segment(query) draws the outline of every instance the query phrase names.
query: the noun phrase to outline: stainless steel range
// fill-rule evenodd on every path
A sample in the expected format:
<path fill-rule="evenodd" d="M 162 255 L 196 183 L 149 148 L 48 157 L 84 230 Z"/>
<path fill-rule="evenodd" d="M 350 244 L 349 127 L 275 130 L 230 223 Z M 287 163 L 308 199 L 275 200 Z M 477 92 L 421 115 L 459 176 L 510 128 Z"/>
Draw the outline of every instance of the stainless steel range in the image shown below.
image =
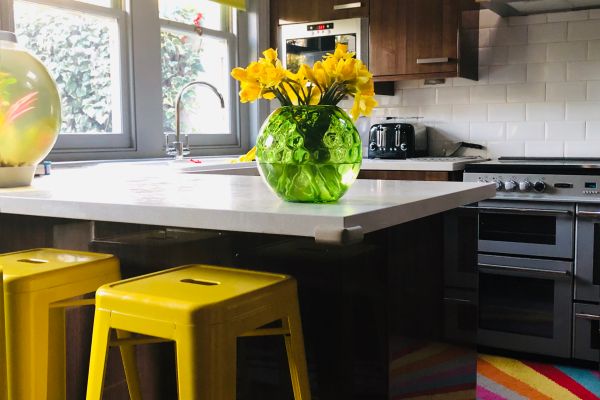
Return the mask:
<path fill-rule="evenodd" d="M 479 288 L 478 308 L 478 344 L 539 354 L 596 361 L 600 359 L 600 159 L 524 159 L 502 158 L 495 161 L 467 165 L 464 176 L 464 182 L 496 182 L 497 192 L 496 198 L 468 207 L 477 212 L 478 244 L 476 266 Z"/>

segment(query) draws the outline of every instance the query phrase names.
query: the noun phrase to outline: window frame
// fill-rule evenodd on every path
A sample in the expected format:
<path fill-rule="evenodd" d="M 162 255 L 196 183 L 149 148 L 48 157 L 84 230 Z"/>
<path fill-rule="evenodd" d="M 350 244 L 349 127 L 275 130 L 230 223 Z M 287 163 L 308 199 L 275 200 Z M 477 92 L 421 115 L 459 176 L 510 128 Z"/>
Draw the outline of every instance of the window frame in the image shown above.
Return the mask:
<path fill-rule="evenodd" d="M 130 120 L 131 112 L 129 61 L 128 19 L 127 14 L 123 6 L 122 0 L 111 0 L 111 7 L 105 7 L 73 0 L 23 0 L 29 3 L 52 7 L 56 9 L 82 13 L 103 18 L 113 19 L 117 25 L 119 46 L 117 64 L 111 67 L 118 69 L 121 82 L 119 93 L 120 97 L 117 101 L 121 119 L 121 131 L 100 133 L 67 133 L 59 135 L 54 148 L 58 150 L 72 150 L 76 151 L 87 148 L 93 149 L 98 148 L 132 148 L 133 128 Z M 12 3 L 10 7 L 14 9 Z"/>
<path fill-rule="evenodd" d="M 118 148 L 106 138 L 109 134 L 97 134 L 97 141 L 88 134 L 64 134 L 71 136 L 71 143 L 65 144 L 60 134 L 57 144 L 47 159 L 57 161 L 101 160 L 139 158 L 166 158 L 162 113 L 162 95 L 161 78 L 160 21 L 158 0 L 113 0 L 113 5 L 119 3 L 123 18 L 120 36 L 126 45 L 122 46 L 121 75 L 128 80 L 121 85 L 130 95 L 122 100 L 122 106 L 130 111 L 123 114 L 123 126 L 129 133 L 126 143 L 118 143 Z M 235 110 L 233 128 L 237 126 L 236 139 L 224 144 L 203 139 L 212 135 L 199 135 L 200 144 L 193 143 L 191 156 L 231 155 L 245 153 L 256 139 L 261 121 L 268 115 L 269 107 L 264 101 L 253 104 L 241 104 L 237 99 L 238 83 L 231 78 L 231 105 Z M 269 0 L 256 0 L 250 2 L 246 12 L 237 12 L 237 17 L 231 20 L 237 42 L 231 60 L 232 66 L 245 65 L 259 56 L 260 52 L 269 46 Z M 0 0 L 0 29 L 13 30 L 13 0 Z M 74 0 L 26 0 L 32 2 L 54 6 L 72 4 Z M 91 4 L 77 3 L 95 10 L 106 8 Z"/>

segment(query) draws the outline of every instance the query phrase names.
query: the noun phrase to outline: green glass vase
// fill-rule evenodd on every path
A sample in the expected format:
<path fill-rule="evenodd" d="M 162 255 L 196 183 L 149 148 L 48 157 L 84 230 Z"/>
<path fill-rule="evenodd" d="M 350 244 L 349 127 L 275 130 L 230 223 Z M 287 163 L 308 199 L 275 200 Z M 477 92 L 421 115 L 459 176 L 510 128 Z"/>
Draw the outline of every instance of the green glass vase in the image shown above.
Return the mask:
<path fill-rule="evenodd" d="M 362 160 L 362 148 L 359 133 L 347 113 L 336 106 L 322 105 L 283 106 L 273 112 L 262 126 L 257 141 L 257 150 L 256 155 L 260 173 L 266 183 L 278 196 L 287 201 L 294 202 L 327 203 L 336 201 L 343 196 L 358 176 Z"/>

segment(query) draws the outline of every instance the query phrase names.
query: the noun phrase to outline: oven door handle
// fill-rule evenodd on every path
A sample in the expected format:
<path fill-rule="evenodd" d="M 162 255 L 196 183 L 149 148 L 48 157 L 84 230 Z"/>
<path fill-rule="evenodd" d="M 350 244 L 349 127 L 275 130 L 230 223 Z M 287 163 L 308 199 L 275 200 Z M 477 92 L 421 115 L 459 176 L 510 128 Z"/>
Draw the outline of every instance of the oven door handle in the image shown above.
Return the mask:
<path fill-rule="evenodd" d="M 577 215 L 577 217 L 587 218 L 600 219 L 600 212 L 586 211 L 578 211 L 576 215 Z"/>
<path fill-rule="evenodd" d="M 461 304 L 468 305 L 474 305 L 475 303 L 475 301 L 467 299 L 456 298 L 450 297 L 444 297 L 443 300 L 444 302 L 449 303 Z"/>
<path fill-rule="evenodd" d="M 526 215 L 549 216 L 554 216 L 571 215 L 574 213 L 570 210 L 541 209 L 531 208 L 503 207 L 483 207 L 479 206 L 473 207 L 468 206 L 463 208 L 475 209 L 483 213 L 505 214 Z"/>
<path fill-rule="evenodd" d="M 493 264 L 479 263 L 478 268 L 480 272 L 487 272 L 497 274 L 503 274 L 513 275 L 518 274 L 535 278 L 546 277 L 554 279 L 561 278 L 568 278 L 572 273 L 568 270 L 559 271 L 549 270 L 542 270 L 533 268 L 510 266 L 506 266 Z"/>
<path fill-rule="evenodd" d="M 600 315 L 589 314 L 585 313 L 575 313 L 575 317 L 578 318 L 586 320 L 595 321 L 600 321 Z"/>

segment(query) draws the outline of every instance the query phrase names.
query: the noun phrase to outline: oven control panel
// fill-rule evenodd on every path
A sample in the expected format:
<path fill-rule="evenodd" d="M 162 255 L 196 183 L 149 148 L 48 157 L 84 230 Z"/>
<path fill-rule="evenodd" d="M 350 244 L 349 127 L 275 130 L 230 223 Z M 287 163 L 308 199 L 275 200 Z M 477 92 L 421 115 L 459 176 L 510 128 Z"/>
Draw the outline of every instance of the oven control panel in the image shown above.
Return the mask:
<path fill-rule="evenodd" d="M 501 198 L 507 197 L 514 198 L 532 198 L 539 199 L 550 198 L 557 199 L 560 197 L 564 197 L 570 200 L 574 198 L 584 198 L 598 200 L 600 201 L 600 176 L 590 175 L 552 175 L 548 176 L 538 175 L 516 174 L 501 174 L 479 173 L 470 172 L 464 174 L 464 182 L 476 182 L 495 183 L 497 192 L 496 197 Z"/>

